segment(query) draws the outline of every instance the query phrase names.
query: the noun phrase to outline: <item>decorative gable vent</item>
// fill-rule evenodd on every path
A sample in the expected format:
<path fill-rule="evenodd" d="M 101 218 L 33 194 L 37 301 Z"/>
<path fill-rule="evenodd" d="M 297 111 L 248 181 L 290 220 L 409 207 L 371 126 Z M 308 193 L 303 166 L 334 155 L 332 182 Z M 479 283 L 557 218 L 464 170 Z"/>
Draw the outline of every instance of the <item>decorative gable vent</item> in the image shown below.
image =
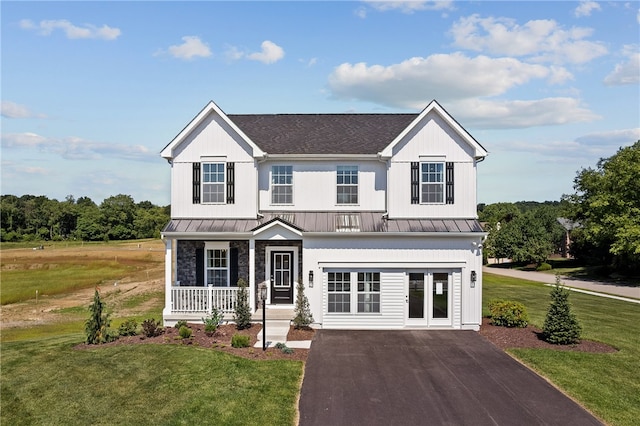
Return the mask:
<path fill-rule="evenodd" d="M 360 232 L 360 218 L 358 214 L 348 213 L 350 214 L 338 214 L 336 217 L 336 232 Z"/>

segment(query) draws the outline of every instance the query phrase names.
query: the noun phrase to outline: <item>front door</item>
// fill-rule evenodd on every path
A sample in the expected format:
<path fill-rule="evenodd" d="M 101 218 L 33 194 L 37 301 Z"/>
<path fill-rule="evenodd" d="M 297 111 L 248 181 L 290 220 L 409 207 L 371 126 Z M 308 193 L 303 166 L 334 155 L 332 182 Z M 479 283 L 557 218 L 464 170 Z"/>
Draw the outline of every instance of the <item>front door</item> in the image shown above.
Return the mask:
<path fill-rule="evenodd" d="M 293 251 L 273 251 L 271 254 L 271 269 L 270 273 L 271 291 L 271 304 L 293 304 L 293 277 L 294 273 L 293 264 Z"/>

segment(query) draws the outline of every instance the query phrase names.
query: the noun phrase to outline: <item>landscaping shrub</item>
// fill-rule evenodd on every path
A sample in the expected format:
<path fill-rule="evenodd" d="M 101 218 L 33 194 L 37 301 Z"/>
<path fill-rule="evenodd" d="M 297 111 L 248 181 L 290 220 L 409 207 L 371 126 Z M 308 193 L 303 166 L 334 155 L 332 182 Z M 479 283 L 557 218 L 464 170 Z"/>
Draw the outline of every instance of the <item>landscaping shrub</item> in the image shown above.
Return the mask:
<path fill-rule="evenodd" d="M 251 327 L 251 309 L 249 304 L 247 288 L 247 284 L 244 279 L 240 278 L 237 284 L 239 288 L 234 315 L 234 320 L 236 324 L 236 328 L 239 330 L 246 329 Z"/>
<path fill-rule="evenodd" d="M 233 334 L 231 342 L 232 346 L 232 347 L 237 348 L 249 347 L 250 343 L 250 339 L 248 335 Z"/>
<path fill-rule="evenodd" d="M 552 269 L 552 267 L 549 263 L 543 262 L 536 268 L 536 271 L 547 271 Z"/>
<path fill-rule="evenodd" d="M 100 295 L 97 287 L 94 294 L 94 302 L 89 306 L 90 315 L 89 319 L 85 322 L 85 331 L 88 344 L 99 344 L 111 341 L 115 339 L 115 336 L 109 331 L 110 321 L 109 314 L 105 311 L 106 307 L 105 303 L 101 301 Z"/>
<path fill-rule="evenodd" d="M 308 327 L 314 320 L 310 310 L 309 302 L 304 292 L 304 285 L 300 279 L 297 285 L 297 294 L 295 306 L 295 316 L 293 320 L 294 328 L 299 329 L 299 328 Z"/>
<path fill-rule="evenodd" d="M 118 332 L 119 336 L 133 336 L 137 335 L 138 331 L 137 330 L 138 325 L 136 320 L 134 319 L 128 319 L 119 326 Z"/>
<path fill-rule="evenodd" d="M 522 303 L 514 301 L 494 299 L 490 301 L 488 305 L 493 325 L 499 326 L 525 328 L 528 324 L 529 318 L 525 307 Z"/>
<path fill-rule="evenodd" d="M 215 332 L 222 323 L 224 318 L 224 313 L 220 310 L 214 307 L 209 317 L 202 318 L 203 323 L 205 326 L 205 332 L 211 335 Z"/>
<path fill-rule="evenodd" d="M 571 310 L 571 306 L 568 300 L 569 296 L 569 291 L 563 287 L 557 275 L 555 285 L 552 290 L 550 295 L 552 300 L 547 312 L 543 327 L 543 339 L 548 342 L 554 344 L 560 344 L 564 345 L 577 343 L 580 341 L 581 327 L 577 319 Z"/>
<path fill-rule="evenodd" d="M 146 337 L 153 337 L 161 335 L 163 331 L 162 327 L 160 326 L 160 322 L 152 318 L 147 320 L 143 321 L 142 325 L 143 333 Z"/>
<path fill-rule="evenodd" d="M 187 321 L 185 320 L 180 320 L 178 321 L 177 321 L 174 327 L 179 330 L 181 327 L 186 326 L 187 326 Z"/>
<path fill-rule="evenodd" d="M 179 334 L 181 338 L 186 339 L 191 337 L 192 333 L 192 329 L 184 325 L 179 328 Z"/>

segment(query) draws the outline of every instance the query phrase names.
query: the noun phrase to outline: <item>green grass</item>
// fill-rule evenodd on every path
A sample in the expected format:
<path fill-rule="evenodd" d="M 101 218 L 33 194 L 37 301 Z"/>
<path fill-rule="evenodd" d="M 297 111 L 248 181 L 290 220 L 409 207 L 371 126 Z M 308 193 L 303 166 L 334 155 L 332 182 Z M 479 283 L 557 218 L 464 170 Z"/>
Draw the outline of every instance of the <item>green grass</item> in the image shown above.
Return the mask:
<path fill-rule="evenodd" d="M 16 425 L 46 425 L 51 424 L 82 425 L 86 424 L 105 425 L 143 425 L 216 424 L 235 425 L 294 424 L 298 392 L 304 364 L 294 361 L 252 361 L 209 349 L 172 345 L 124 345 L 86 350 L 72 349 L 84 336 L 76 334 L 2 344 L 2 423 Z"/>
<path fill-rule="evenodd" d="M 513 349 L 509 352 L 550 380 L 607 423 L 614 425 L 635 425 L 640 417 L 640 364 L 640 305 L 621 301 L 572 292 L 569 299 L 572 304 L 572 308 L 583 328 L 583 338 L 603 342 L 620 350 L 616 353 L 596 354 L 538 349 Z M 540 328 L 543 324 L 550 299 L 551 288 L 542 284 L 484 273 L 483 286 L 483 314 L 488 315 L 487 302 L 493 298 L 504 298 L 525 303 L 532 324 Z"/>

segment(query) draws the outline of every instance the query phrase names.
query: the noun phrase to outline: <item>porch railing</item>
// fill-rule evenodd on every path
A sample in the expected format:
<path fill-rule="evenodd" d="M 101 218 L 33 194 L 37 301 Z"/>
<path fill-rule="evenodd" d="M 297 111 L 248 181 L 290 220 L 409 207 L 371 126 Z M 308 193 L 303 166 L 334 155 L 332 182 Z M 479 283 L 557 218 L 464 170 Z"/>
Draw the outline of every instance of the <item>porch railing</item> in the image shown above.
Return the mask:
<path fill-rule="evenodd" d="M 172 313 L 195 313 L 210 314 L 213 306 L 225 313 L 233 313 L 235 310 L 237 297 L 238 287 L 172 287 L 171 291 Z"/>

